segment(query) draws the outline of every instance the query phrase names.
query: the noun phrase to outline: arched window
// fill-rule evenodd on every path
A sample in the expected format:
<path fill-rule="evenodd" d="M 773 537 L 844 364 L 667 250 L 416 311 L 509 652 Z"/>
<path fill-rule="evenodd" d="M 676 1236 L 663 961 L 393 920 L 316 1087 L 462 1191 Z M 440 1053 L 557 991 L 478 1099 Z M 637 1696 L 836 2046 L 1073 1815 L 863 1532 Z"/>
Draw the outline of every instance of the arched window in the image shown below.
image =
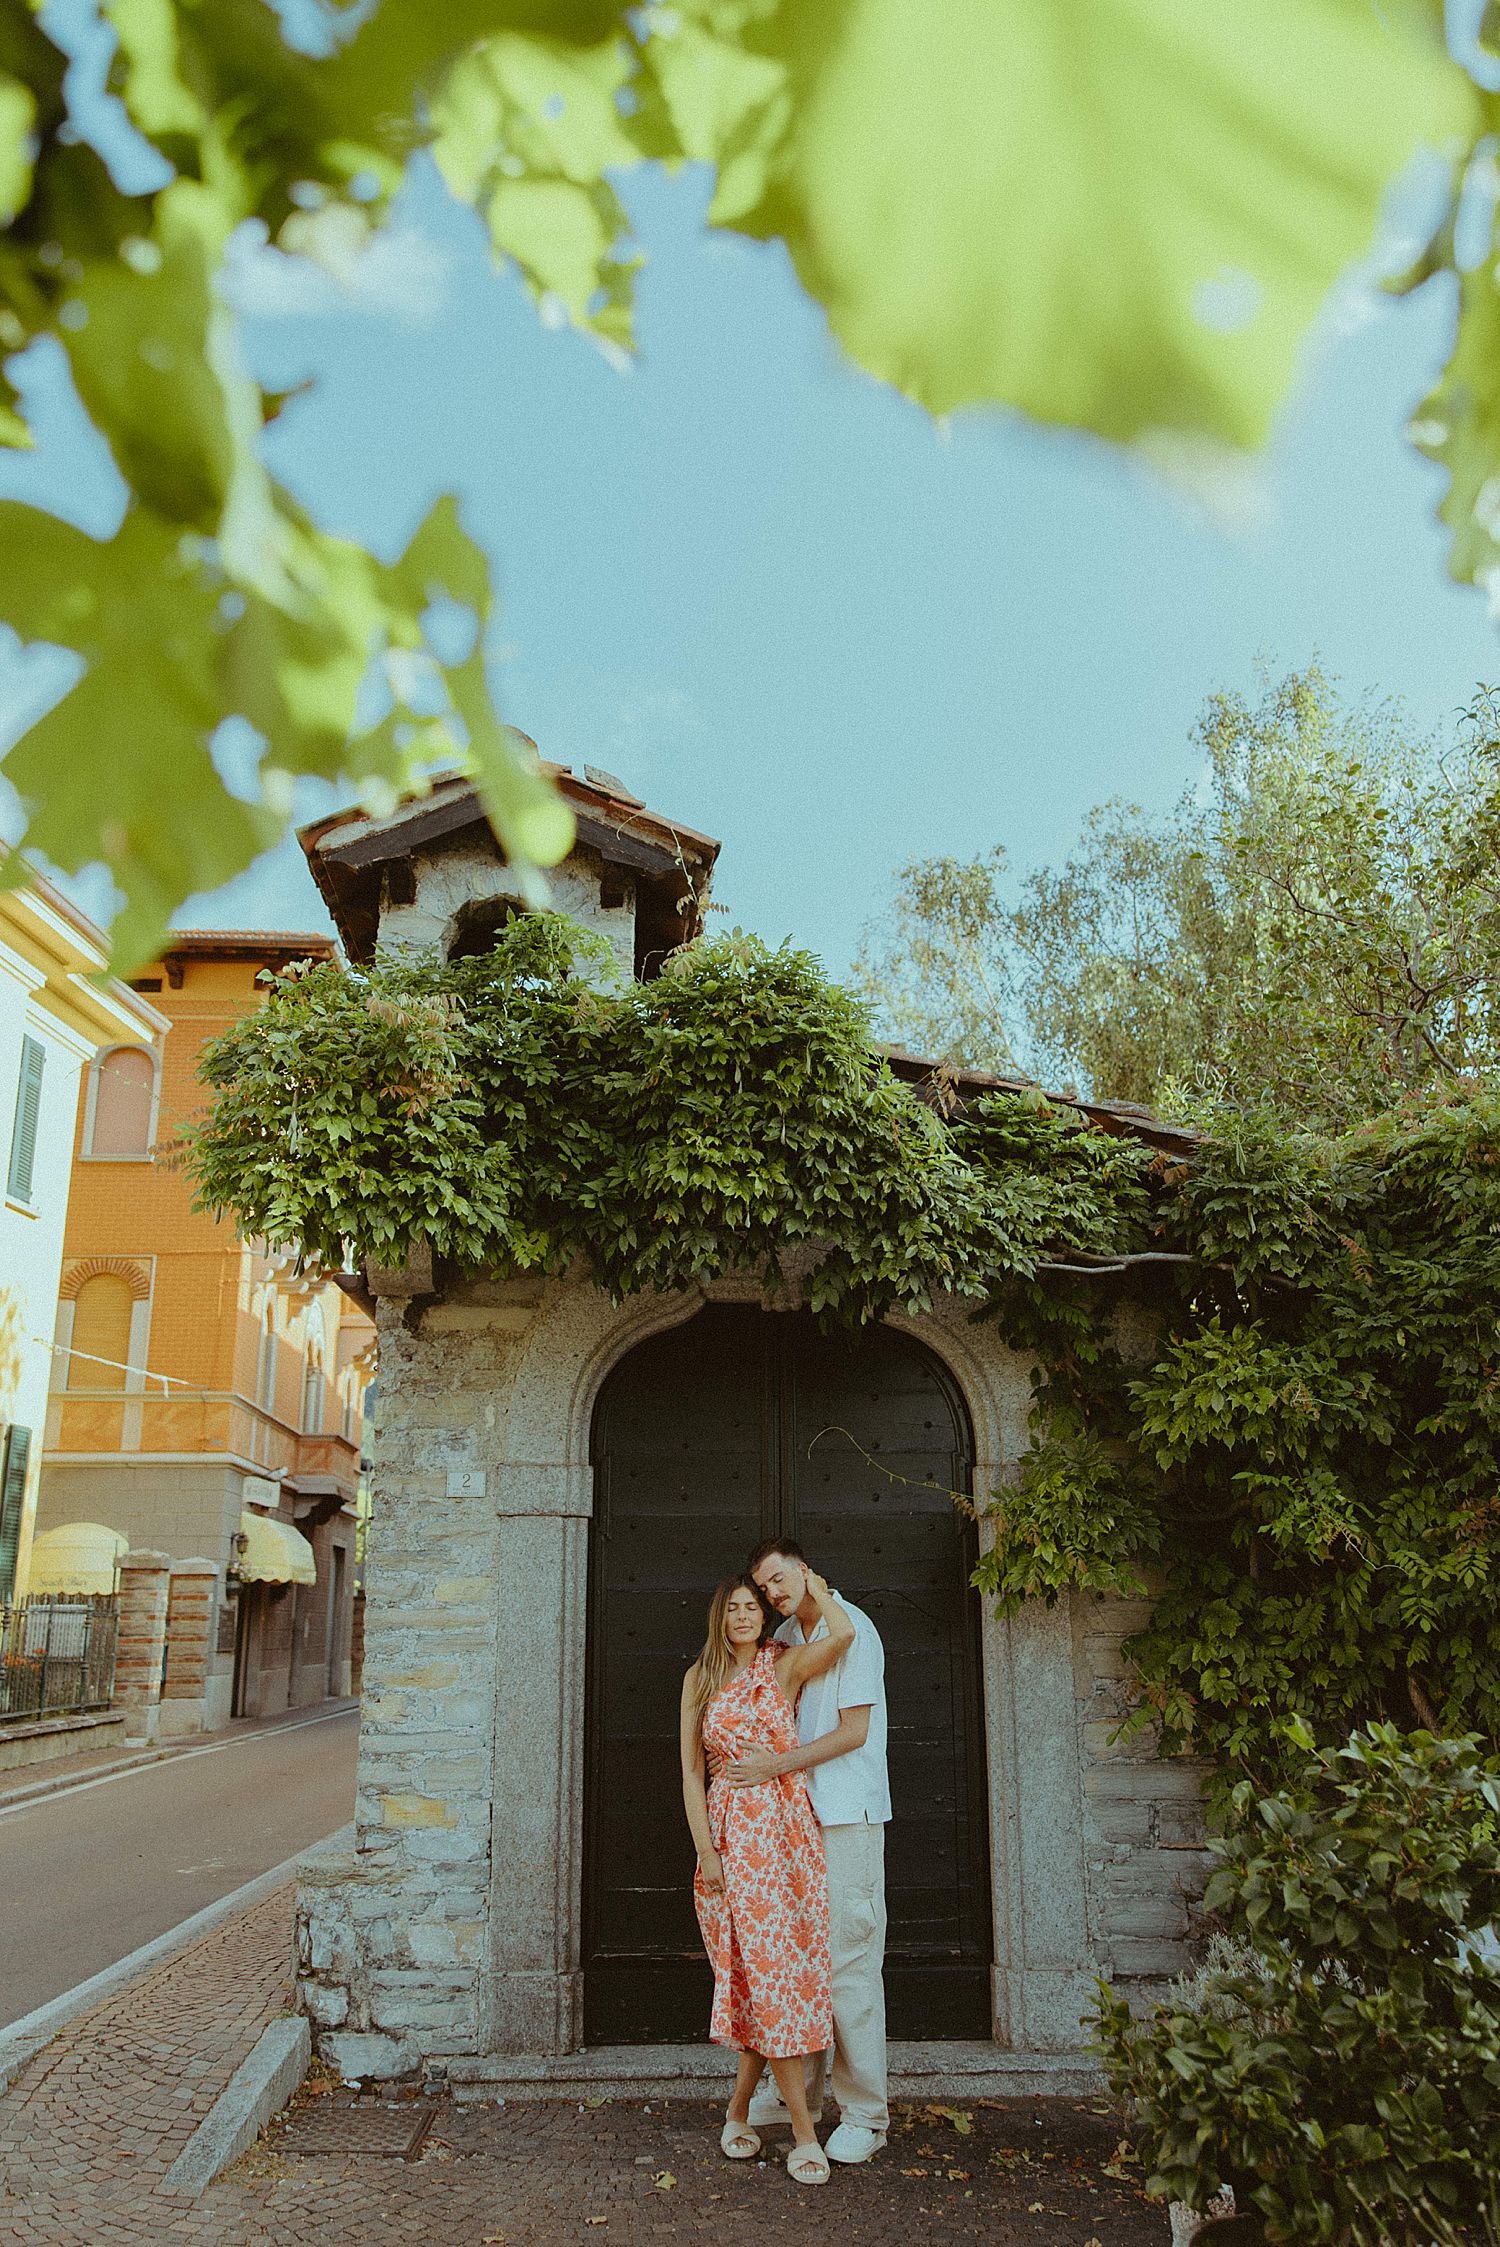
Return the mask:
<path fill-rule="evenodd" d="M 513 897 L 470 899 L 457 910 L 447 934 L 446 955 L 450 962 L 469 957 L 485 957 L 492 951 L 502 929 L 526 911 L 525 903 Z"/>
<path fill-rule="evenodd" d="M 100 1056 L 93 1066 L 88 1153 L 97 1158 L 127 1159 L 148 1157 L 152 1148 L 156 1086 L 156 1064 L 153 1055 L 138 1047 L 117 1047 Z"/>
<path fill-rule="evenodd" d="M 85 1281 L 76 1295 L 67 1379 L 69 1388 L 124 1389 L 130 1348 L 134 1294 L 126 1279 L 116 1272 L 99 1273 Z"/>
<path fill-rule="evenodd" d="M 277 1342 L 274 1298 L 268 1294 L 264 1303 L 258 1342 L 255 1395 L 257 1403 L 267 1412 L 274 1412 L 275 1402 L 277 1361 Z"/>
<path fill-rule="evenodd" d="M 325 1368 L 326 1330 L 322 1306 L 314 1304 L 305 1316 L 306 1354 L 304 1363 L 301 1426 L 305 1433 L 320 1433 L 323 1429 L 326 1386 Z"/>

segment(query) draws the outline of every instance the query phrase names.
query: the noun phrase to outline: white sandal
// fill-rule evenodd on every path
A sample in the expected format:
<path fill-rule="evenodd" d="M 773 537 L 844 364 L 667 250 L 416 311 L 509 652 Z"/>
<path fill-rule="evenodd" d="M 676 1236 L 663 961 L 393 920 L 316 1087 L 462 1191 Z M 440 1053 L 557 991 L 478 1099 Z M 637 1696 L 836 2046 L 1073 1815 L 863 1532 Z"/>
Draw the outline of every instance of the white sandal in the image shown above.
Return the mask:
<path fill-rule="evenodd" d="M 794 2145 L 787 2157 L 787 2169 L 793 2180 L 800 2185 L 819 2186 L 827 2184 L 830 2178 L 830 2165 L 821 2145 L 816 2140 L 808 2144 Z"/>
<path fill-rule="evenodd" d="M 755 2158 L 761 2151 L 762 2142 L 758 2134 L 748 2123 L 726 2119 L 721 2134 L 721 2150 L 728 2159 L 741 2161 Z"/>

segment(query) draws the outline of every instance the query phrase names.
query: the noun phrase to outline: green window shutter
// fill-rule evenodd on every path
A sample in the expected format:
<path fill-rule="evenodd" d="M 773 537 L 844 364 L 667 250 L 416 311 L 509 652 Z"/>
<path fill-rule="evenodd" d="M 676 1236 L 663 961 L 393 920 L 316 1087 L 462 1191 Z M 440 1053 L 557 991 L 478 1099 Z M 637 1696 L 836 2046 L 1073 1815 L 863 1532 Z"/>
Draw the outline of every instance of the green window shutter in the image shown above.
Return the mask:
<path fill-rule="evenodd" d="M 20 1075 L 11 1142 L 7 1190 L 12 1197 L 25 1201 L 31 1198 L 40 1115 L 42 1080 L 46 1056 L 45 1049 L 41 1042 L 28 1036 L 23 1038 Z"/>
<path fill-rule="evenodd" d="M 13 1594 L 31 1441 L 31 1430 L 13 1424 L 4 1432 L 3 1461 L 0 1465 L 0 1605 L 8 1603 Z"/>

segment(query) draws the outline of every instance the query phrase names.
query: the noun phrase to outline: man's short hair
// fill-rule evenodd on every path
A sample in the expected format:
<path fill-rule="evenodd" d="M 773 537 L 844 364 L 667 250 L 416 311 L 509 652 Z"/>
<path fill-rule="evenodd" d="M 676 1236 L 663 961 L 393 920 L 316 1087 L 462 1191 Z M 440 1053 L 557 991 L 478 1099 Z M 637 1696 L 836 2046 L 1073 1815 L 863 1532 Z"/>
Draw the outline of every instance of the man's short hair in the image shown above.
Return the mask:
<path fill-rule="evenodd" d="M 753 1577 L 756 1569 L 773 1556 L 780 1556 L 799 1563 L 805 1567 L 809 1565 L 804 1551 L 799 1542 L 789 1537 L 775 1537 L 762 1540 L 751 1553 L 746 1563 L 746 1573 Z"/>

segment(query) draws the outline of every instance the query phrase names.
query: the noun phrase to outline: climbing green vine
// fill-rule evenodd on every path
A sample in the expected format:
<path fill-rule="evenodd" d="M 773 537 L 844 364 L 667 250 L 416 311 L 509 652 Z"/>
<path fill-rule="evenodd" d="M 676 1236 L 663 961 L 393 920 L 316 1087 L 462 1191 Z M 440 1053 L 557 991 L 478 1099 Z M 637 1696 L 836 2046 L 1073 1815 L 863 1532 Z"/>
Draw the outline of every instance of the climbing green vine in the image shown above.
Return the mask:
<path fill-rule="evenodd" d="M 1007 1151 L 987 1121 L 952 1132 L 871 1051 L 864 1009 L 825 979 L 810 956 L 735 935 L 687 949 L 652 983 L 615 982 L 583 933 L 554 915 L 512 921 L 488 956 L 445 965 L 379 964 L 363 976 L 321 966 L 277 981 L 264 1011 L 244 1019 L 206 1050 L 203 1067 L 217 1106 L 194 1140 L 193 1162 L 206 1205 L 235 1213 L 244 1229 L 340 1265 L 346 1255 L 399 1263 L 419 1240 L 452 1268 L 560 1269 L 582 1256 L 616 1297 L 741 1270 L 777 1270 L 789 1249 L 810 1251 L 809 1301 L 828 1319 L 862 1323 L 897 1305 L 920 1310 L 943 1288 L 983 1300 L 996 1271 L 1032 1272 L 1052 1239 L 1115 1249 L 1140 1226 L 1139 1149 L 1046 1123 L 1052 1141 L 1067 1144 L 1050 1174 L 1023 1135 Z"/>
<path fill-rule="evenodd" d="M 1500 1644 L 1493 1621 L 1500 1503 L 1496 1474 L 1500 1395 L 1500 1099 L 1476 1089 L 1421 1100 L 1333 1141 L 1287 1135 L 1269 1115 L 1228 1116 L 1172 1182 L 1161 1222 L 1194 1260 L 1158 1283 L 1159 1329 L 1147 1357 L 1132 1363 L 1138 1332 L 1103 1321 L 1077 1279 L 1024 1289 L 1002 1282 L 997 1308 L 1011 1339 L 1037 1356 L 1036 1437 L 1015 1491 L 1001 1494 L 997 1539 L 980 1577 L 1008 1606 L 1073 1584 L 1115 1589 L 1137 1564 L 1157 1596 L 1148 1628 L 1130 1643 L 1145 1698 L 1132 1723 L 1157 1722 L 1167 1749 L 1192 1747 L 1259 1777 L 1292 1767 L 1285 1723 L 1299 1715 L 1326 1741 L 1370 1719 L 1451 1731 L 1500 1729 Z"/>
<path fill-rule="evenodd" d="M 795 1252 L 812 1307 L 828 1322 L 855 1326 L 950 1291 L 1034 1362 L 1033 1442 L 1013 1481 L 989 1499 L 992 1534 L 975 1580 L 1006 1608 L 1066 1592 L 1151 1591 L 1152 1620 L 1131 1644 L 1142 1698 L 1121 1717 L 1241 1774 L 1285 1769 L 1289 1718 L 1328 1740 L 1367 1720 L 1489 1734 L 1500 1731 L 1500 1648 L 1493 1620 L 1500 1513 L 1500 1096 L 1475 1088 L 1420 1099 L 1333 1141 L 1293 1132 L 1260 1111 L 1225 1116 L 1186 1161 L 1089 1127 L 1037 1095 L 997 1095 L 959 1107 L 898 1081 L 870 1044 L 866 1013 L 805 955 L 736 934 L 687 948 L 654 983 L 611 980 L 607 956 L 557 917 L 512 921 L 486 959 L 293 972 L 204 1053 L 216 1105 L 192 1135 L 190 1157 L 204 1204 L 255 1234 L 324 1259 L 398 1263 L 423 1242 L 448 1273 L 588 1266 L 616 1297 L 745 1270 L 778 1278 Z"/>

